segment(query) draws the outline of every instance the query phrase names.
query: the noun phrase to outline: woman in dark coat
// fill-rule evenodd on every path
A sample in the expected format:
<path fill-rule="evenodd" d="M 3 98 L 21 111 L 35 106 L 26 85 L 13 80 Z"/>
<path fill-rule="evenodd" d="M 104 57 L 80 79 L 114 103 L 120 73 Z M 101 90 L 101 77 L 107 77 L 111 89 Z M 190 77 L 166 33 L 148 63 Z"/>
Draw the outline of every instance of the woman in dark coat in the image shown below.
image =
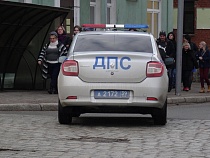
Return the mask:
<path fill-rule="evenodd" d="M 173 63 L 175 64 L 170 65 L 169 69 L 168 67 L 169 81 L 169 87 L 172 88 L 170 89 L 175 88 L 176 82 L 176 62 Z M 166 52 L 169 54 L 166 54 L 170 57 L 173 57 L 175 60 L 173 61 L 176 61 L 176 50 L 177 43 L 175 38 L 175 34 L 173 32 L 169 32 L 167 36 L 167 38 L 171 43 L 173 48 L 172 50 L 174 51 L 170 52 Z"/>
<path fill-rule="evenodd" d="M 205 93 L 204 82 L 205 81 L 208 87 L 207 93 L 208 92 L 210 92 L 210 83 L 208 77 L 209 70 L 210 64 L 210 53 L 206 46 L 206 44 L 203 40 L 202 42 L 200 42 L 199 46 L 199 50 L 196 54 L 196 57 L 199 62 L 199 70 L 200 74 L 201 90 L 198 92 L 203 93 Z"/>
<path fill-rule="evenodd" d="M 190 82 L 191 77 L 191 73 L 195 66 L 196 70 L 198 68 L 198 64 L 194 54 L 190 47 L 190 44 L 186 42 L 183 44 L 182 55 L 182 73 L 183 89 L 184 91 L 188 91 L 190 90 L 190 86 L 191 80 Z"/>

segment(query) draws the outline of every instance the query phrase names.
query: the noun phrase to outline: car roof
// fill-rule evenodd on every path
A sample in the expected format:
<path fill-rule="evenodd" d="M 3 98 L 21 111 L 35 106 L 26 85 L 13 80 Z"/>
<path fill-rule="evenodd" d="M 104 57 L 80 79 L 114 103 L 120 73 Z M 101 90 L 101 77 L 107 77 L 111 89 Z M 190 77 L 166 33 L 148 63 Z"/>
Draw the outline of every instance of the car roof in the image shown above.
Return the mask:
<path fill-rule="evenodd" d="M 81 32 L 77 35 L 84 35 L 93 34 L 91 35 L 96 34 L 129 34 L 138 35 L 151 36 L 151 33 L 145 32 L 131 31 L 83 31 L 85 32 Z"/>

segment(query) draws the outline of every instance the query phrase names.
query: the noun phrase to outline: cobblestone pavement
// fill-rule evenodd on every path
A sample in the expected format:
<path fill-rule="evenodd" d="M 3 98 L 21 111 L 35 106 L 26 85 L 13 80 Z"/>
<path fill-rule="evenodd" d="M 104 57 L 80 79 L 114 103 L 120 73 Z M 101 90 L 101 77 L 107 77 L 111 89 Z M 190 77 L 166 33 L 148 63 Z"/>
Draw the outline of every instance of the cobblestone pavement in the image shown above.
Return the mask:
<path fill-rule="evenodd" d="M 53 115 L 48 115 L 6 114 L 0 114 L 0 158 L 8 158 L 40 157 L 50 157 L 69 158 L 73 157 L 78 158 L 205 158 L 210 158 L 210 120 L 183 120 L 169 119 L 166 126 L 154 126 L 150 118 L 141 118 L 135 117 L 131 118 L 101 117 L 84 117 L 75 119 L 73 125 L 61 125 L 58 123 L 56 113 Z"/>

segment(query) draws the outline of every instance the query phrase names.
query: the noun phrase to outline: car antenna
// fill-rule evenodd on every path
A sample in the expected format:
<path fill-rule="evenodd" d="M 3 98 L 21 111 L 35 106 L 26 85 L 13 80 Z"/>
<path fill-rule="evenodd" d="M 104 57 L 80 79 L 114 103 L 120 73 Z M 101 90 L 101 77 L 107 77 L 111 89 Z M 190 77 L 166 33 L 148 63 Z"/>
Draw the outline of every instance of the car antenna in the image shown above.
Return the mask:
<path fill-rule="evenodd" d="M 112 30 L 117 31 L 117 29 L 116 25 L 114 25 L 114 29 Z"/>

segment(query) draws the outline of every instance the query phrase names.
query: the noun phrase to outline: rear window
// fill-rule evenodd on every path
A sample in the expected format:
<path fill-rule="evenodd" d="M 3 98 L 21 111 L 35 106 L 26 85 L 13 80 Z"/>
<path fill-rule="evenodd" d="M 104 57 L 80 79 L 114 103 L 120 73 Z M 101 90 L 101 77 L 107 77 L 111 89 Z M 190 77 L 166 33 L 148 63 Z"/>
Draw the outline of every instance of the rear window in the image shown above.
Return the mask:
<path fill-rule="evenodd" d="M 90 35 L 82 35 L 78 36 L 74 50 L 74 52 L 94 51 L 121 51 L 136 52 L 140 52 L 153 53 L 153 51 L 150 37 L 149 36 L 133 35 L 128 35 L 122 34 L 124 35 L 116 34 L 96 34 L 92 35 L 88 34 Z"/>

